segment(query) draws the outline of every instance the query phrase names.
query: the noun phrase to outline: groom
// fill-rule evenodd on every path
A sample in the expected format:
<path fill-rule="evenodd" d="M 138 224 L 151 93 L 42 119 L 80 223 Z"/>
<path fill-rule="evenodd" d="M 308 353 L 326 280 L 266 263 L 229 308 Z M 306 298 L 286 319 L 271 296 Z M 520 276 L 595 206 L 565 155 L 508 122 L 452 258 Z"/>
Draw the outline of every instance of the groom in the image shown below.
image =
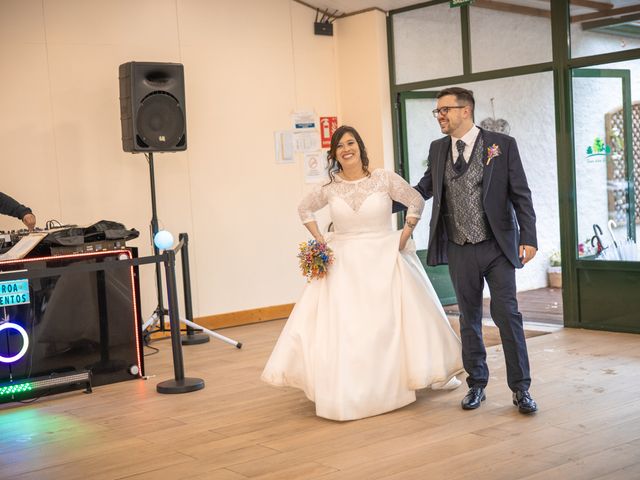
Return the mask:
<path fill-rule="evenodd" d="M 533 413 L 538 407 L 529 394 L 530 379 L 529 364 L 521 314 L 518 310 L 516 295 L 515 268 L 520 268 L 535 256 L 537 249 L 534 212 L 530 191 L 515 140 L 509 136 L 480 129 L 473 122 L 475 102 L 472 91 L 455 87 L 440 91 L 437 96 L 437 107 L 433 112 L 445 137 L 431 143 L 427 170 L 416 187 L 425 199 L 433 198 L 427 259 L 428 266 L 448 263 L 452 281 L 459 305 L 463 363 L 468 375 L 469 390 L 461 403 L 463 409 L 477 409 L 486 397 L 484 391 L 489 379 L 482 333 L 483 286 L 486 278 L 491 296 L 490 313 L 500 332 L 506 363 L 508 385 L 513 393 L 513 402 L 521 413 Z"/>

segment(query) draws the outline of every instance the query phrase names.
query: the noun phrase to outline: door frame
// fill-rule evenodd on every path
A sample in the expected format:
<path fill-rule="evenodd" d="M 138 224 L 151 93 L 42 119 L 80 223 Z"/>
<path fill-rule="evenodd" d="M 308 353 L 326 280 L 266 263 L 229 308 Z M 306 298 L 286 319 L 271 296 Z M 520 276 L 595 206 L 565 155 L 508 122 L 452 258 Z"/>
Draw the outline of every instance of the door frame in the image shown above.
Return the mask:
<path fill-rule="evenodd" d="M 398 113 L 399 137 L 399 153 L 396 157 L 396 172 L 409 182 L 410 181 L 409 170 L 409 166 L 407 110 L 407 100 L 418 99 L 436 99 L 439 91 L 410 91 L 406 92 L 398 92 L 396 100 L 396 110 Z M 448 265 L 428 266 L 426 262 L 427 254 L 427 249 L 423 250 L 417 250 L 416 253 L 439 298 L 440 302 L 444 305 L 456 304 L 457 300 L 449 272 Z M 404 224 L 404 213 L 399 218 L 399 229 Z"/>

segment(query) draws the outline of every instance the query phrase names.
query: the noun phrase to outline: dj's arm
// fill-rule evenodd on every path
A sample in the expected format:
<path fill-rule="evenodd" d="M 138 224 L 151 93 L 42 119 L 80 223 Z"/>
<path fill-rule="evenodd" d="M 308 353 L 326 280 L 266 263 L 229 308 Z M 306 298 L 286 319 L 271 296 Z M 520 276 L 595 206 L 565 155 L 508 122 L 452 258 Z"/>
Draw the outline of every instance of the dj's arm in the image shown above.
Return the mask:
<path fill-rule="evenodd" d="M 29 230 L 34 230 L 36 223 L 36 218 L 31 209 L 21 204 L 11 197 L 1 192 L 0 193 L 0 213 L 20 219 Z"/>

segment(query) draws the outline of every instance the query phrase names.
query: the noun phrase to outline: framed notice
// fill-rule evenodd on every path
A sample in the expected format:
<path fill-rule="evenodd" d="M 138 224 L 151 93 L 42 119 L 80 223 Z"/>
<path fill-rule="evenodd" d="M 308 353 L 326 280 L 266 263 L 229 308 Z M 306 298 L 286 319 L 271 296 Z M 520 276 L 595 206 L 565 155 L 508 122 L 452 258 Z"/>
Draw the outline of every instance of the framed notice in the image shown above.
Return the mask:
<path fill-rule="evenodd" d="M 279 164 L 287 164 L 294 163 L 293 138 L 293 133 L 290 131 L 277 131 L 274 133 L 275 147 L 275 161 Z"/>
<path fill-rule="evenodd" d="M 293 147 L 294 153 L 313 153 L 317 151 L 320 147 L 318 131 L 314 129 L 310 130 L 295 131 L 293 134 Z"/>
<path fill-rule="evenodd" d="M 322 151 L 309 152 L 304 154 L 304 169 L 305 183 L 316 183 L 325 181 L 328 175 L 327 170 L 326 154 Z"/>
<path fill-rule="evenodd" d="M 315 112 L 311 111 L 296 111 L 291 115 L 292 121 L 292 125 L 294 129 L 313 129 L 316 127 L 315 118 Z"/>

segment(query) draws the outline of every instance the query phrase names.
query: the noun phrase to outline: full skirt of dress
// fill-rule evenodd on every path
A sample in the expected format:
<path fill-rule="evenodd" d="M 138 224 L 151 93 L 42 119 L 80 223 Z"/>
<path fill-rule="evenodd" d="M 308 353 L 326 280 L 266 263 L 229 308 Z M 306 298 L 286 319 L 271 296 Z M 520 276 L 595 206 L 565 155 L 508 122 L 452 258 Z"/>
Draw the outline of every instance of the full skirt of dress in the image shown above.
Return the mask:
<path fill-rule="evenodd" d="M 404 251 L 398 251 L 400 230 L 369 233 L 333 235 L 327 240 L 336 257 L 326 277 L 309 282 L 293 310 L 262 373 L 262 380 L 273 385 L 295 387 L 303 390 L 308 398 L 316 404 L 316 415 L 333 420 L 352 420 L 385 413 L 416 401 L 415 389 L 441 386 L 462 370 L 461 345 L 416 254 L 412 240 Z"/>

